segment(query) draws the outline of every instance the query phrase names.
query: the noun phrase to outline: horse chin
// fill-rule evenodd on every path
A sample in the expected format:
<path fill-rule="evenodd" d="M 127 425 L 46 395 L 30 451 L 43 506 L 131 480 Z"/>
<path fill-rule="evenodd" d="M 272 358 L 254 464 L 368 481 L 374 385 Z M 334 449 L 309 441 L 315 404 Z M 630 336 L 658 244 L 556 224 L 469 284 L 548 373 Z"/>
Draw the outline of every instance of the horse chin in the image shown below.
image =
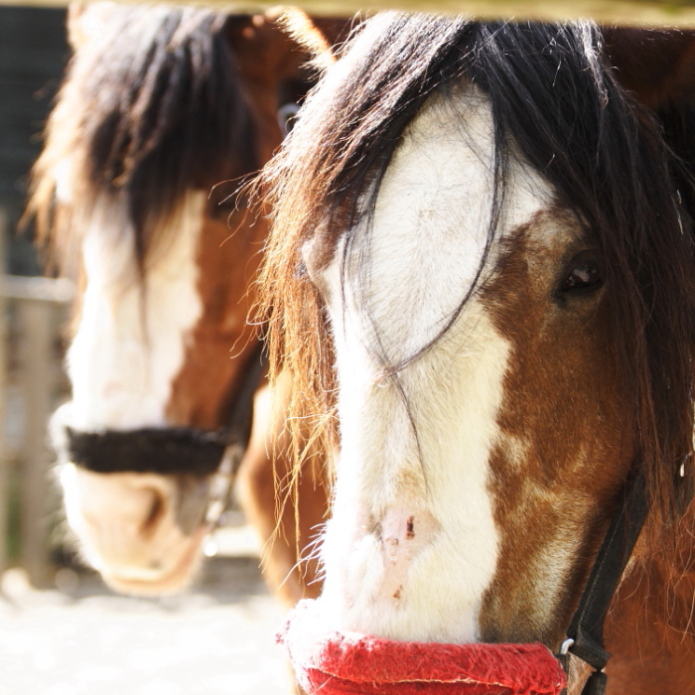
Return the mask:
<path fill-rule="evenodd" d="M 101 566 L 97 568 L 107 586 L 120 593 L 136 596 L 147 597 L 155 597 L 175 595 L 188 589 L 198 575 L 203 559 L 202 545 L 207 533 L 207 528 L 202 527 L 194 533 L 182 548 L 180 554 L 163 568 L 137 567 Z"/>

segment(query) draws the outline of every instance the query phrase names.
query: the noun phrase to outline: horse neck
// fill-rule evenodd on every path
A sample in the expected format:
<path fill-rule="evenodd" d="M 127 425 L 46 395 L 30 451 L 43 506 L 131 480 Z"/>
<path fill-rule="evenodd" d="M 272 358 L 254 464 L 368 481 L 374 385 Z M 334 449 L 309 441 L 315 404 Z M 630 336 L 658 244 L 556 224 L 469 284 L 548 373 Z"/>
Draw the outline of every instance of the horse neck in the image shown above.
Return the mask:
<path fill-rule="evenodd" d="M 682 545 L 678 550 L 679 563 L 675 565 L 668 556 L 639 553 L 628 569 L 607 619 L 605 630 L 606 646 L 612 657 L 607 668 L 610 695 L 626 693 L 633 695 L 651 695 L 655 693 L 674 695 L 691 691 L 695 676 L 695 559 L 692 546 L 692 534 L 686 530 L 680 534 Z M 683 521 L 683 525 L 693 529 L 695 511 L 691 510 Z"/>

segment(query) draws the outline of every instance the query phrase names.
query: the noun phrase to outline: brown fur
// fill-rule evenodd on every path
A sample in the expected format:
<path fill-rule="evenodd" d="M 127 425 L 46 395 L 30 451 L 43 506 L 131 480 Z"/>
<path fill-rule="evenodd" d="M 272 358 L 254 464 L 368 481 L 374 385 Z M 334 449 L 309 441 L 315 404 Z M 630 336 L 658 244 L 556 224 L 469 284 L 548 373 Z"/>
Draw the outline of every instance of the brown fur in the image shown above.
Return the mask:
<path fill-rule="evenodd" d="M 674 137 L 662 142 L 663 130 L 612 80 L 600 78 L 600 109 L 618 104 L 612 118 L 629 120 L 622 152 L 598 177 L 599 156 L 587 146 L 572 149 L 557 180 L 552 178 L 556 146 L 534 155 L 533 165 L 591 214 L 581 222 L 597 232 L 598 246 L 619 296 L 601 292 L 585 314 L 564 325 L 530 309 L 538 304 L 537 273 L 512 252 L 505 260 L 514 297 L 500 284 L 491 286 L 508 304 L 494 309 L 498 328 L 514 342 L 513 365 L 504 387 L 532 408 L 524 415 L 512 407 L 499 420 L 503 431 L 523 439 L 538 429 L 545 435 L 530 439 L 522 474 L 514 470 L 514 452 L 497 449 L 493 463 L 497 472 L 489 484 L 497 496 L 496 519 L 505 532 L 495 594 L 510 600 L 508 609 L 489 595 L 483 609 L 485 638 L 543 639 L 552 645 L 561 637 L 630 465 L 636 460 L 647 469 L 653 510 L 630 572 L 616 600 L 606 628 L 608 648 L 612 651 L 610 693 L 691 692 L 693 681 L 693 506 L 679 519 L 677 468 L 684 460 L 688 476 L 692 476 L 693 293 L 690 173 L 679 166 L 688 159 L 688 144 Z M 262 276 L 264 314 L 269 322 L 273 376 L 290 370 L 294 381 L 291 411 L 299 423 L 315 422 L 314 437 L 329 451 L 340 438 L 334 414 L 336 388 L 331 341 L 320 296 L 303 270 L 303 252 L 310 240 L 312 259 L 330 260 L 338 237 L 349 234 L 358 199 L 383 172 L 408 120 L 447 74 L 434 45 L 454 46 L 452 23 L 424 16 L 397 19 L 341 86 L 325 90 L 305 115 L 304 128 L 266 174 L 274 204 L 273 230 Z M 656 71 L 649 52 L 628 59 L 615 48 L 622 40 L 619 30 L 609 34 L 609 53 L 623 63 L 616 75 L 666 122 L 660 99 L 675 94 L 690 96 L 687 40 L 658 69 L 677 70 L 672 83 Z M 543 560 L 540 549 L 554 534 L 580 532 L 572 576 L 564 577 L 560 614 L 546 617 L 540 599 L 520 611 L 514 592 L 530 593 L 530 565 Z M 584 426 L 572 420 L 571 412 L 589 413 L 595 450 L 583 452 L 579 468 L 572 471 L 572 437 Z M 536 482 L 555 491 L 580 518 L 556 512 L 551 500 L 527 492 Z M 544 131 L 540 128 L 527 136 L 525 155 L 529 158 Z M 588 164 L 575 179 L 562 179 L 588 153 Z M 609 125 L 600 117 L 603 146 L 610 161 Z M 683 208 L 668 202 L 681 197 L 668 188 L 676 180 L 682 188 Z M 456 47 L 454 55 L 475 55 L 487 45 L 483 40 L 470 51 Z M 618 196 L 627 192 L 633 204 L 613 209 Z M 632 182 L 610 194 L 608 183 L 626 181 L 635 172 Z M 502 31 L 497 24 L 484 36 L 489 43 Z M 591 381 L 576 395 L 571 385 L 581 379 Z M 301 461 L 303 436 L 296 432 L 295 447 Z M 419 32 L 400 39 L 411 23 Z M 597 61 L 591 64 L 597 76 L 606 68 Z M 670 146 L 683 158 L 678 162 L 669 155 Z M 554 268 L 560 259 L 544 252 Z M 573 121 L 563 132 L 582 129 Z M 653 196 L 657 184 L 664 187 L 663 195 Z M 548 417 L 558 426 L 549 432 Z M 577 105 L 575 93 L 567 101 Z"/>
<path fill-rule="evenodd" d="M 257 328 L 247 323 L 248 310 L 253 299 L 253 286 L 261 256 L 262 245 L 268 228 L 263 219 L 254 223 L 247 221 L 239 227 L 242 211 L 231 218 L 237 229 L 232 231 L 226 219 L 206 218 L 202 228 L 197 260 L 200 271 L 198 285 L 203 313 L 188 339 L 183 368 L 174 380 L 166 414 L 168 423 L 212 430 L 223 428 L 230 394 L 235 393 L 242 380 L 250 356 L 256 352 Z"/>
<path fill-rule="evenodd" d="M 267 228 L 264 218 L 251 222 L 246 211 L 239 211 L 232 219 L 244 219 L 245 223 L 232 232 L 226 220 L 208 218 L 203 226 L 198 258 L 202 272 L 198 283 L 204 312 L 189 340 L 184 366 L 174 382 L 166 417 L 172 425 L 185 425 L 214 430 L 223 427 L 229 399 L 242 379 L 249 359 L 255 359 L 258 328 L 246 322 L 254 295 L 254 284 Z M 305 465 L 295 479 L 291 474 L 291 460 L 284 437 L 284 393 L 270 393 L 264 385 L 256 396 L 252 437 L 238 474 L 239 495 L 245 515 L 264 545 L 264 576 L 279 598 L 289 606 L 303 598 L 316 597 L 320 589 L 317 562 L 307 557 L 312 553 L 308 549 L 323 521 L 328 504 L 328 489 L 320 468 Z M 285 502 L 289 494 L 299 502 L 297 508 Z M 237 268 L 239 272 L 229 273 L 230 268 Z"/>
<path fill-rule="evenodd" d="M 695 31 L 655 30 L 620 28 L 607 28 L 604 32 L 607 53 L 616 70 L 618 79 L 624 87 L 636 93 L 640 101 L 656 111 L 669 102 L 681 99 L 692 99 L 695 86 Z"/>
<path fill-rule="evenodd" d="M 606 647 L 613 656 L 607 667 L 609 695 L 653 695 L 657 693 L 691 693 L 695 682 L 695 631 L 693 623 L 695 594 L 695 570 L 691 567 L 686 573 L 676 572 L 659 560 L 638 558 L 629 569 L 620 587 L 605 626 Z"/>
<path fill-rule="evenodd" d="M 239 491 L 245 513 L 259 535 L 267 543 L 263 569 L 264 575 L 279 597 L 289 606 L 301 599 L 319 596 L 321 586 L 319 567 L 312 547 L 325 518 L 329 495 L 325 468 L 307 460 L 300 469 L 295 470 L 287 439 L 286 416 L 288 390 L 281 380 L 274 388 L 260 391 L 256 396 L 254 425 L 251 442 L 242 468 L 239 473 Z"/>
<path fill-rule="evenodd" d="M 582 239 L 576 218 L 566 211 L 552 208 L 511 234 L 493 279 L 482 288 L 483 302 L 490 307 L 497 330 L 511 342 L 510 368 L 503 383 L 506 396 L 498 421 L 502 433 L 521 443 L 522 455 L 497 447 L 492 457 L 490 489 L 495 500 L 495 520 L 501 533 L 500 565 L 485 598 L 480 614 L 484 641 L 539 639 L 553 648 L 559 645 L 587 575 L 586 559 L 595 556 L 633 458 L 634 441 L 626 440 L 622 423 L 630 407 L 629 393 L 623 393 L 620 362 L 611 335 L 610 312 L 600 295 L 561 302 L 552 296 L 569 259 L 591 244 Z M 545 607 L 551 599 L 534 583 L 553 560 L 547 553 L 553 542 L 580 537 L 572 572 L 559 583 L 563 591 L 556 610 L 549 616 Z M 593 441 L 594 449 L 578 452 L 575 445 L 579 442 Z M 531 241 L 537 233 L 544 241 Z M 533 535 L 524 531 L 533 527 Z"/>

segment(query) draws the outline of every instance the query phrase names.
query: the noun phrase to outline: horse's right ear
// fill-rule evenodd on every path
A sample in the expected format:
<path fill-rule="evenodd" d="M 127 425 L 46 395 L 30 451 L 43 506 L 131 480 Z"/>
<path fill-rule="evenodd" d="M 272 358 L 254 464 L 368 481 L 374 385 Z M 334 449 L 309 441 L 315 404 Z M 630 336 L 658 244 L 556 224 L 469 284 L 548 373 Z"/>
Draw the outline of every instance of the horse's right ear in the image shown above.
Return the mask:
<path fill-rule="evenodd" d="M 103 34 L 103 30 L 108 24 L 112 11 L 118 8 L 117 3 L 108 1 L 104 2 L 85 2 L 77 0 L 69 3 L 67 15 L 67 36 L 71 49 L 75 52 L 85 45 L 88 41 Z"/>
<path fill-rule="evenodd" d="M 80 2 L 71 2 L 68 7 L 67 14 L 67 33 L 68 41 L 73 51 L 77 51 L 87 40 L 87 36 L 82 21 L 84 13 L 87 7 L 86 3 Z"/>
<path fill-rule="evenodd" d="M 336 61 L 336 47 L 346 39 L 352 27 L 359 20 L 340 18 L 312 18 L 299 8 L 293 7 L 283 7 L 265 12 L 267 17 L 277 22 L 286 33 L 312 56 L 312 64 L 322 73 Z"/>

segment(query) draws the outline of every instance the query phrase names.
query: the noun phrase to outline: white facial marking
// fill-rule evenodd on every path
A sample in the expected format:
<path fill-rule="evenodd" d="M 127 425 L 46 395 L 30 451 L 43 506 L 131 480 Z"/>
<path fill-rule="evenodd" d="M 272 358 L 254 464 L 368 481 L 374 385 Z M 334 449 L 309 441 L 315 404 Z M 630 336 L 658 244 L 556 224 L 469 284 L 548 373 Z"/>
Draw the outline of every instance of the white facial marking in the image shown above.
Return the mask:
<path fill-rule="evenodd" d="M 352 232 L 352 241 L 340 240 L 333 263 L 317 273 L 328 304 L 337 355 L 341 451 L 338 463 L 333 517 L 328 524 L 323 551 L 327 579 L 321 604 L 331 626 L 394 639 L 467 642 L 479 639 L 477 619 L 483 596 L 496 571 L 499 540 L 488 483 L 490 454 L 501 433 L 496 422 L 511 345 L 496 330 L 483 304 L 474 294 L 444 336 L 437 338 L 472 287 L 485 249 L 491 209 L 493 134 L 489 102 L 476 90 L 468 88 L 446 98 L 433 97 L 406 132 L 381 185 L 371 225 L 364 222 Z M 549 187 L 527 167 L 515 163 L 508 185 L 498 236 L 525 223 L 551 202 Z M 492 247 L 482 274 L 491 270 L 498 248 Z M 401 363 L 437 339 L 430 349 L 405 366 Z M 384 367 L 403 366 L 393 378 Z"/>
<path fill-rule="evenodd" d="M 94 206 L 94 214 L 85 228 L 81 249 L 86 281 L 78 328 L 67 354 L 67 369 L 72 385 L 72 400 L 57 410 L 50 423 L 54 441 L 59 446 L 65 439 L 65 425 L 82 432 L 166 426 L 166 409 L 174 380 L 183 366 L 187 337 L 203 312 L 198 290 L 197 250 L 206 200 L 203 193 L 190 194 L 177 215 L 169 222 L 177 228 L 169 230 L 148 261 L 144 285 L 138 280 L 132 240 L 133 231 L 124 218 L 121 206 L 105 203 Z M 179 528 L 177 520 L 177 484 L 171 477 L 137 473 L 95 474 L 64 461 L 60 473 L 68 522 L 80 540 L 83 557 L 117 590 L 136 593 L 166 593 L 182 589 L 199 563 L 202 528 L 191 536 Z"/>
<path fill-rule="evenodd" d="M 173 381 L 183 365 L 187 336 L 201 315 L 202 303 L 197 290 L 198 271 L 196 255 L 205 202 L 204 193 L 190 194 L 181 212 L 171 223 L 177 225 L 176 234 L 170 234 L 148 263 L 144 291 L 137 279 L 131 241 L 132 231 L 114 206 L 95 206 L 95 214 L 85 234 L 82 249 L 86 280 L 81 317 L 76 334 L 67 354 L 67 367 L 73 390 L 73 399 L 64 415 L 70 425 L 80 430 L 123 429 L 165 425 L 165 411 Z"/>

